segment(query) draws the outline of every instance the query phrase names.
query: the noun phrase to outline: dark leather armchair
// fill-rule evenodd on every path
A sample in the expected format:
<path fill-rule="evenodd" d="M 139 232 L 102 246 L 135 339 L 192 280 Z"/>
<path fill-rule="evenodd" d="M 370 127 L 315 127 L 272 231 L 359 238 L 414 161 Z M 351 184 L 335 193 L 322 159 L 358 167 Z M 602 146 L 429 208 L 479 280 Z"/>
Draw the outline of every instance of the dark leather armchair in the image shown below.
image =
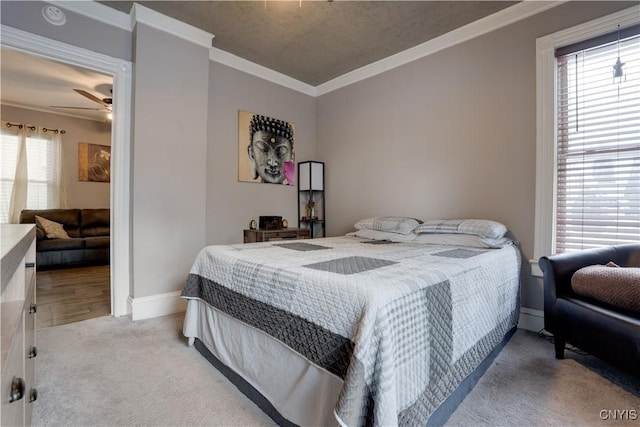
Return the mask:
<path fill-rule="evenodd" d="M 636 376 L 640 376 L 640 313 L 619 308 L 594 299 L 581 296 L 572 291 L 571 278 L 578 269 L 589 265 L 606 264 L 611 261 L 622 267 L 640 267 L 640 244 L 626 244 L 559 254 L 540 258 L 539 264 L 543 272 L 544 290 L 544 328 L 554 335 L 556 358 L 563 359 L 565 346 L 567 342 Z"/>

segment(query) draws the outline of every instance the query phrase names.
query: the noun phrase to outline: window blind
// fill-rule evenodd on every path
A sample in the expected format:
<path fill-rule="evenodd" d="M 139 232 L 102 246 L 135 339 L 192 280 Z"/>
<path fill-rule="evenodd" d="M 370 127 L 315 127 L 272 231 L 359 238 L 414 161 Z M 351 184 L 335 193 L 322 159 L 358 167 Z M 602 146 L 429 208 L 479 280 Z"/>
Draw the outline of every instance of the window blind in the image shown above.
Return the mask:
<path fill-rule="evenodd" d="M 45 209 L 53 206 L 52 201 L 52 196 L 57 190 L 57 181 L 55 176 L 57 157 L 55 153 L 55 145 L 53 141 L 39 138 L 27 138 L 26 142 L 27 146 L 27 160 L 29 183 L 28 181 L 27 207 L 31 209 Z"/>
<path fill-rule="evenodd" d="M 557 56 L 557 133 L 556 228 L 555 233 L 556 253 L 623 243 L 640 242 L 640 35 L 636 32 L 626 38 Z M 622 78 L 613 78 L 613 66 L 619 56 L 624 65 Z"/>

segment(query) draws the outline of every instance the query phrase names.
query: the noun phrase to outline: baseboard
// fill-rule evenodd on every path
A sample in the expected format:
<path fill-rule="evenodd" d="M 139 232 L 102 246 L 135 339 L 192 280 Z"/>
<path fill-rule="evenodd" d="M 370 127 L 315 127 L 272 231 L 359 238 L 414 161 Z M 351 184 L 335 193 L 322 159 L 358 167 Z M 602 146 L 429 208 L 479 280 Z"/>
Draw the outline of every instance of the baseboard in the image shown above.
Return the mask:
<path fill-rule="evenodd" d="M 538 332 L 544 328 L 544 313 L 542 310 L 538 310 L 524 307 L 521 307 L 520 311 L 520 315 L 518 324 L 518 328 L 527 330 L 535 332 Z"/>
<path fill-rule="evenodd" d="M 133 321 L 144 319 L 157 317 L 182 312 L 186 310 L 186 302 L 180 297 L 181 291 L 177 291 L 167 293 L 138 298 L 128 298 L 128 311 Z"/>

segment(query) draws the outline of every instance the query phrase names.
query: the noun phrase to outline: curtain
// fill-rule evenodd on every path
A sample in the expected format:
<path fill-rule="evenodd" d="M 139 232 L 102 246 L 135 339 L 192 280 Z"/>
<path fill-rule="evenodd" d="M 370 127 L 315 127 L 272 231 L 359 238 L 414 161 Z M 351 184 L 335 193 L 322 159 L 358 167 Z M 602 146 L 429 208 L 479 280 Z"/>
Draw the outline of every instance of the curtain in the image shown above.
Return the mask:
<path fill-rule="evenodd" d="M 39 126 L 29 126 L 27 130 L 26 144 L 27 148 L 27 158 L 29 185 L 27 208 L 34 209 L 66 208 L 66 182 L 64 178 L 63 167 L 62 133 L 56 129 L 50 129 Z"/>
<path fill-rule="evenodd" d="M 24 125 L 10 123 L 2 121 L 0 132 L 0 163 L 1 167 L 0 172 L 0 222 L 5 223 L 12 222 L 13 216 L 11 213 L 14 206 L 23 204 L 26 205 L 26 187 L 27 183 L 26 172 L 26 129 Z M 19 169 L 17 164 L 21 164 L 25 167 Z M 22 161 L 18 160 L 22 157 Z"/>
<path fill-rule="evenodd" d="M 2 126 L 2 164 L 3 168 L 2 179 L 2 187 L 3 193 L 0 211 L 3 215 L 0 221 L 5 222 L 18 223 L 20 214 L 23 209 L 49 209 L 66 207 L 66 183 L 64 179 L 61 132 L 39 126 L 13 124 L 9 126 L 3 121 Z M 10 187 L 10 198 L 4 196 Z"/>

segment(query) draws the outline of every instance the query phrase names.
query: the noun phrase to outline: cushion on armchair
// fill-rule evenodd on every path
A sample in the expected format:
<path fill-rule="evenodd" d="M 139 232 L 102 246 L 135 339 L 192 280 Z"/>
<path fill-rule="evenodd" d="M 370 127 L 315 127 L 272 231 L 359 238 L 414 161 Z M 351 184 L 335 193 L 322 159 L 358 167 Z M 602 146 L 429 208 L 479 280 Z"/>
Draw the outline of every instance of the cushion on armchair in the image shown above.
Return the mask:
<path fill-rule="evenodd" d="M 581 268 L 572 276 L 571 283 L 571 287 L 576 294 L 591 298 L 628 310 L 640 313 L 640 268 L 634 267 L 620 267 L 613 263 L 605 265 L 593 265 Z"/>

